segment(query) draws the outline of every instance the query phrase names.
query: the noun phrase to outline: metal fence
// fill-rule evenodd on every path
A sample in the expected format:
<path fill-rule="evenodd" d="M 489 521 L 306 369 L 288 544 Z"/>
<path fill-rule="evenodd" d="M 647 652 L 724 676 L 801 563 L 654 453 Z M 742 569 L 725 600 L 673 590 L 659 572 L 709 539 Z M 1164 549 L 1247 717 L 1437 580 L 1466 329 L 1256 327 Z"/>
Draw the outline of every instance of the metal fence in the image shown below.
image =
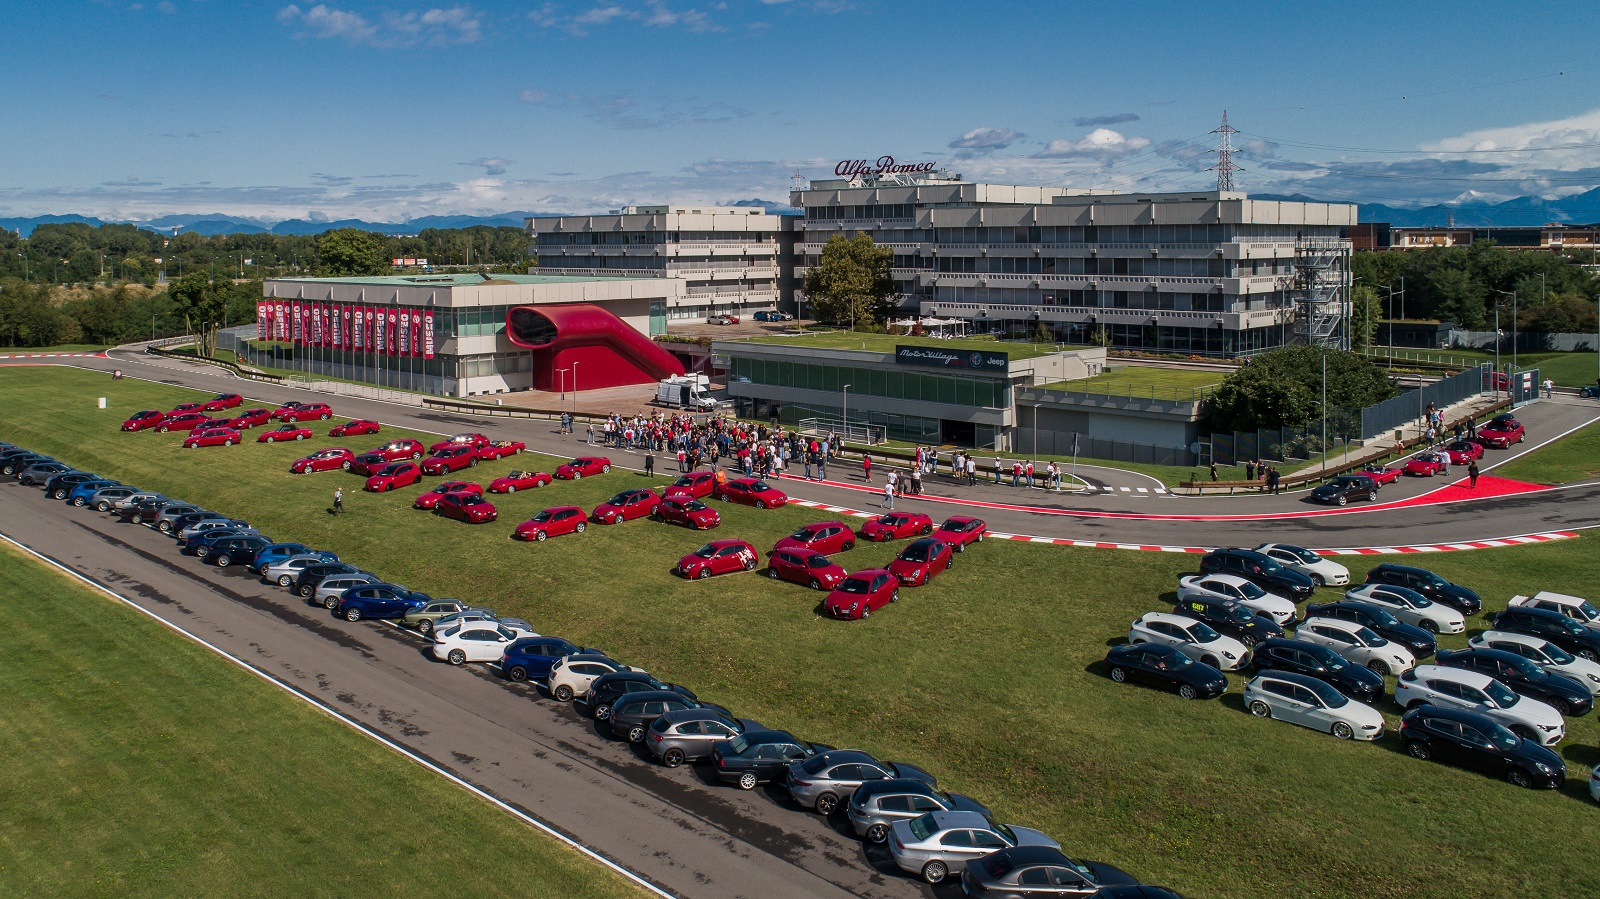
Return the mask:
<path fill-rule="evenodd" d="M 1469 369 L 1393 398 L 1359 410 L 1359 427 L 1354 436 L 1360 439 L 1371 439 L 1422 419 L 1429 407 L 1442 409 L 1476 395 L 1495 389 L 1493 367 L 1486 364 Z"/>
<path fill-rule="evenodd" d="M 796 423 L 797 429 L 802 433 L 814 436 L 824 435 L 831 432 L 838 433 L 844 442 L 876 446 L 887 442 L 885 427 L 856 422 L 845 423 L 842 419 L 834 417 L 818 416 L 799 419 Z"/>

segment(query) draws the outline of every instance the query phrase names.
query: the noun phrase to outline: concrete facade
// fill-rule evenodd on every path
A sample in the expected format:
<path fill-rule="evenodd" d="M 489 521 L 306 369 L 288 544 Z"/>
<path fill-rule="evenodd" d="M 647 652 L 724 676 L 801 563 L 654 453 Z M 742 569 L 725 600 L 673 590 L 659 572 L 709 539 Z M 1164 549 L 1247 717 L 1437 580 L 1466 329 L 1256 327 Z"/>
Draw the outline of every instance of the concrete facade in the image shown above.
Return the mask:
<path fill-rule="evenodd" d="M 667 309 L 667 319 L 704 319 L 723 312 L 743 316 L 755 311 L 777 309 L 786 294 L 793 234 L 793 216 L 775 215 L 756 207 L 674 206 L 632 206 L 604 215 L 529 218 L 526 222 L 541 273 L 584 275 L 671 278 L 685 282 L 685 292 Z"/>

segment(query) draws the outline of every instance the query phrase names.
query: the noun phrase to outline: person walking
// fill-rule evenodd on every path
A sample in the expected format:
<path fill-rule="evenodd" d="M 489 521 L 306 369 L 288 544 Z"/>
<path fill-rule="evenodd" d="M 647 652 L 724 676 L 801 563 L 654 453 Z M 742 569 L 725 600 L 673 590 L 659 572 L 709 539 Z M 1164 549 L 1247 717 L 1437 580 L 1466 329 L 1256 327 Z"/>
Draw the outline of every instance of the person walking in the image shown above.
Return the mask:
<path fill-rule="evenodd" d="M 994 461 L 994 476 L 996 485 L 1001 485 L 1004 469 L 1002 460 L 997 456 Z"/>
<path fill-rule="evenodd" d="M 336 487 L 333 498 L 334 514 L 342 514 L 343 508 L 343 496 L 342 487 Z"/>
<path fill-rule="evenodd" d="M 894 487 L 892 481 L 886 481 L 882 491 L 882 498 L 880 502 L 880 507 L 894 510 Z"/>
<path fill-rule="evenodd" d="M 886 475 L 886 483 L 892 494 L 899 494 L 899 477 L 895 469 L 890 468 Z"/>
<path fill-rule="evenodd" d="M 976 485 L 977 481 L 976 462 L 974 457 L 968 457 L 966 461 L 966 467 L 967 481 L 969 485 Z"/>
<path fill-rule="evenodd" d="M 872 462 L 870 454 L 864 452 L 862 462 L 862 471 L 864 481 L 870 483 L 871 479 L 871 474 Z"/>
<path fill-rule="evenodd" d="M 1246 481 L 1254 481 L 1256 476 L 1256 464 L 1254 460 L 1248 460 L 1245 465 L 1246 471 Z"/>
<path fill-rule="evenodd" d="M 1029 489 L 1034 488 L 1034 464 L 1031 459 L 1026 464 L 1024 470 L 1026 484 Z"/>
<path fill-rule="evenodd" d="M 1281 477 L 1279 471 L 1275 465 L 1269 468 L 1268 480 L 1271 493 L 1278 494 L 1280 490 Z"/>
<path fill-rule="evenodd" d="M 910 491 L 912 495 L 920 496 L 922 492 L 922 469 L 918 467 L 912 470 L 910 477 Z"/>
<path fill-rule="evenodd" d="M 815 457 L 815 452 L 807 452 L 804 457 L 804 478 L 809 481 L 813 479 L 813 461 Z"/>
<path fill-rule="evenodd" d="M 653 477 L 655 462 L 655 454 L 653 449 L 647 449 L 644 461 L 644 472 L 647 477 Z"/>
<path fill-rule="evenodd" d="M 1210 466 L 1210 478 L 1212 482 L 1216 482 L 1219 480 L 1219 476 L 1217 466 L 1215 462 L 1212 462 Z"/>

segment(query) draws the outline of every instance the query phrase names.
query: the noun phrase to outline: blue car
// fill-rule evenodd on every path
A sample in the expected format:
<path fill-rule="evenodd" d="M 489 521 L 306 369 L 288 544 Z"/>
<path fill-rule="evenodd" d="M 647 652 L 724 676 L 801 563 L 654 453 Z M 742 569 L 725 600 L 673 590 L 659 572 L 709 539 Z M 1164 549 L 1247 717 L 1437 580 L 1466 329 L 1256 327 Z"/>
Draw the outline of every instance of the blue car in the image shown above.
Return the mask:
<path fill-rule="evenodd" d="M 358 586 L 347 590 L 341 595 L 333 614 L 352 622 L 365 618 L 401 618 L 408 612 L 426 605 L 432 598 L 426 594 L 410 590 L 402 586 L 389 583 L 381 583 Z"/>
<path fill-rule="evenodd" d="M 100 490 L 108 487 L 121 486 L 118 482 L 110 479 L 98 478 L 77 484 L 70 489 L 64 499 L 69 504 L 78 507 L 82 507 L 88 505 L 95 493 Z"/>
<path fill-rule="evenodd" d="M 501 673 L 511 680 L 520 682 L 531 679 L 541 681 L 546 680 L 554 663 L 560 659 L 573 654 L 586 653 L 603 654 L 600 650 L 592 648 L 581 648 L 563 638 L 546 636 L 519 638 L 507 648 L 501 662 Z"/>
<path fill-rule="evenodd" d="M 207 557 L 220 541 L 243 536 L 255 536 L 266 542 L 267 537 L 257 534 L 252 534 L 238 528 L 219 528 L 196 534 L 182 540 L 181 553 L 188 555 L 196 555 L 202 558 Z"/>
<path fill-rule="evenodd" d="M 338 561 L 337 555 L 330 553 L 324 553 L 300 543 L 273 543 L 258 555 L 256 561 L 252 564 L 252 568 L 264 576 L 267 568 L 276 563 L 295 556 L 318 554 L 326 557 L 325 561 Z"/>

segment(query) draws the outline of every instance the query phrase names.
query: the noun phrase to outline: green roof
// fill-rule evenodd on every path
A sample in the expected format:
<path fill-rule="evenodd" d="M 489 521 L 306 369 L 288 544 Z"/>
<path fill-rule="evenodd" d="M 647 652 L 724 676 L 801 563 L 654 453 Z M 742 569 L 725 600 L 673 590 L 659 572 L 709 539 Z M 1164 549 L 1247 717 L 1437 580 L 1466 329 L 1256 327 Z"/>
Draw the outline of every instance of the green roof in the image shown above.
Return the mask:
<path fill-rule="evenodd" d="M 866 351 L 893 354 L 897 345 L 937 347 L 952 350 L 986 351 L 1004 353 L 1014 360 L 1030 358 L 1083 347 L 1021 341 L 1002 341 L 978 339 L 947 339 L 859 333 L 848 330 L 753 337 L 743 341 L 732 340 L 726 341 L 809 347 L 825 349 Z"/>
<path fill-rule="evenodd" d="M 448 274 L 420 274 L 344 277 L 280 277 L 266 279 L 272 281 L 338 284 L 357 284 L 379 286 L 422 286 L 426 287 L 485 286 L 512 284 L 554 284 L 619 280 L 629 280 L 633 278 L 588 276 L 504 274 L 491 274 L 488 280 L 476 273 L 452 273 Z"/>

